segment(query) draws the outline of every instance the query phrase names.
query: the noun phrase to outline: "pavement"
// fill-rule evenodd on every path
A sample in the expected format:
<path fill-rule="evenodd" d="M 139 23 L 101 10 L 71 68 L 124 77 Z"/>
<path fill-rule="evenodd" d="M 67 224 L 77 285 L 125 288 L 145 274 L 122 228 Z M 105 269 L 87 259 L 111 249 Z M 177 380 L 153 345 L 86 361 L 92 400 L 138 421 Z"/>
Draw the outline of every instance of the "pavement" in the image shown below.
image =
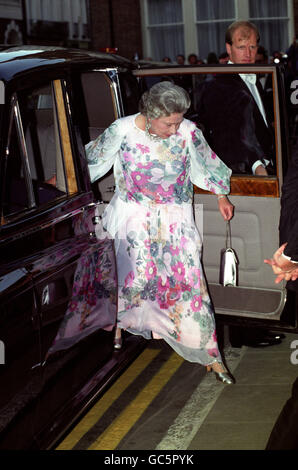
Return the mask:
<path fill-rule="evenodd" d="M 236 380 L 236 384 L 230 386 L 214 383 L 214 374 L 207 374 L 200 384 L 196 392 L 199 398 L 197 414 L 193 416 L 194 428 L 189 432 L 188 441 L 182 445 L 189 450 L 264 450 L 274 424 L 280 412 L 291 393 L 292 385 L 298 375 L 298 364 L 291 364 L 291 355 L 294 351 L 292 342 L 298 339 L 295 334 L 287 334 L 281 344 L 263 348 L 254 348 L 243 346 L 239 348 L 232 348 L 228 346 L 224 349 L 226 361 Z M 179 441 L 175 442 L 175 434 L 169 430 L 167 435 L 159 445 L 159 449 L 180 448 Z"/>
<path fill-rule="evenodd" d="M 287 333 L 281 344 L 263 348 L 254 348 L 243 346 L 239 348 L 232 348 L 227 340 L 223 350 L 223 355 L 229 369 L 236 379 L 236 385 L 224 385 L 216 380 L 214 373 L 206 373 L 206 368 L 183 360 L 162 340 L 150 340 L 146 348 L 113 385 L 79 422 L 56 450 L 116 450 L 123 451 L 152 450 L 167 451 L 264 450 L 272 429 L 279 414 L 291 393 L 292 385 L 298 374 L 298 365 L 293 342 L 298 340 L 297 335 Z"/>

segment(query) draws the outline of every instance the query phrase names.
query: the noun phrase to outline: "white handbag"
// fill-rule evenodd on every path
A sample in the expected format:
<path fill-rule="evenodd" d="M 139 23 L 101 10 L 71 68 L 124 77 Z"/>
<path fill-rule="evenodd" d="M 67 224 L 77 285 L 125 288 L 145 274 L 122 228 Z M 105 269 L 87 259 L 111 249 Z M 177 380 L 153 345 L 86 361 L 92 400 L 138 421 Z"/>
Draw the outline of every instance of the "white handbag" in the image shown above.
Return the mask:
<path fill-rule="evenodd" d="M 221 250 L 220 263 L 220 275 L 219 282 L 224 286 L 236 286 L 238 282 L 238 261 L 237 256 L 231 245 L 231 232 L 230 221 L 227 221 L 226 228 L 226 248 Z"/>

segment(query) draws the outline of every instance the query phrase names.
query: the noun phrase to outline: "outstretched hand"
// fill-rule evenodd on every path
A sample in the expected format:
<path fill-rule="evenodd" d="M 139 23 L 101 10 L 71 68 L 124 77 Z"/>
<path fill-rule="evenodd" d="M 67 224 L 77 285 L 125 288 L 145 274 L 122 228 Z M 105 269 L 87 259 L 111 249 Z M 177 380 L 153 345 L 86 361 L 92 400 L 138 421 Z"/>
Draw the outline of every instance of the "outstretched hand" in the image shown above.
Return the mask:
<path fill-rule="evenodd" d="M 282 280 L 289 281 L 291 280 L 294 281 L 298 279 L 298 265 L 283 257 L 282 258 L 282 254 L 287 244 L 285 243 L 279 247 L 274 254 L 273 258 L 264 260 L 265 263 L 271 265 L 273 271 L 276 276 L 275 283 L 281 282 Z"/>

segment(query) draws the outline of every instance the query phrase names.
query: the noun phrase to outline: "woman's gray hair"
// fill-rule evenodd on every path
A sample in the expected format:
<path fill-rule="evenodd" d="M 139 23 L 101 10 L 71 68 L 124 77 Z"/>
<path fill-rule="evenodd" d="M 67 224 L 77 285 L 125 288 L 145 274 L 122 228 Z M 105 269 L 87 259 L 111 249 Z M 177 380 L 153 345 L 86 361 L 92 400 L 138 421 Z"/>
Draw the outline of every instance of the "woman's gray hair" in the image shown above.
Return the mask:
<path fill-rule="evenodd" d="M 155 119 L 164 116 L 168 116 L 174 113 L 185 113 L 190 106 L 191 102 L 189 95 L 185 90 L 169 81 L 163 81 L 154 85 L 147 91 L 143 94 L 140 100 L 139 107 L 140 112 L 148 118 L 151 119 Z"/>

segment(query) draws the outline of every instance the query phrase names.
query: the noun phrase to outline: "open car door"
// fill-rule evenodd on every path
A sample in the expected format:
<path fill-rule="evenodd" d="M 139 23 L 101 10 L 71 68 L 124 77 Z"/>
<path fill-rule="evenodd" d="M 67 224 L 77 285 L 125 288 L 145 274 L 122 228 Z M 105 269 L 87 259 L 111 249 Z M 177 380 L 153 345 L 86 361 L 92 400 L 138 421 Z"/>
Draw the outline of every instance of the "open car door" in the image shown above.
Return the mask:
<path fill-rule="evenodd" d="M 286 88 L 282 69 L 274 65 L 228 65 L 185 67 L 172 66 L 151 68 L 147 64 L 134 72 L 138 79 L 142 91 L 161 80 L 170 80 L 179 85 L 187 88 L 192 100 L 192 106 L 186 117 L 196 122 L 200 128 L 200 117 L 197 104 L 204 82 L 211 80 L 214 74 L 236 74 L 255 73 L 264 81 L 271 81 L 266 94 L 271 115 L 269 125 L 272 129 L 275 151 L 274 168 L 270 176 L 256 176 L 251 173 L 232 174 L 229 199 L 235 205 L 235 214 L 231 222 L 232 246 L 238 257 L 238 286 L 223 286 L 219 283 L 220 255 L 221 249 L 226 247 L 226 225 L 218 210 L 216 197 L 196 187 L 194 197 L 196 221 L 200 224 L 203 219 L 203 263 L 218 321 L 228 324 L 240 324 L 248 326 L 259 326 L 280 330 L 297 331 L 297 314 L 296 297 L 294 292 L 287 292 L 284 283 L 276 284 L 271 267 L 264 263 L 264 258 L 270 258 L 279 246 L 279 232 L 280 202 L 283 180 L 291 154 L 290 149 L 295 130 L 290 118 L 292 111 L 289 107 L 291 87 Z"/>

